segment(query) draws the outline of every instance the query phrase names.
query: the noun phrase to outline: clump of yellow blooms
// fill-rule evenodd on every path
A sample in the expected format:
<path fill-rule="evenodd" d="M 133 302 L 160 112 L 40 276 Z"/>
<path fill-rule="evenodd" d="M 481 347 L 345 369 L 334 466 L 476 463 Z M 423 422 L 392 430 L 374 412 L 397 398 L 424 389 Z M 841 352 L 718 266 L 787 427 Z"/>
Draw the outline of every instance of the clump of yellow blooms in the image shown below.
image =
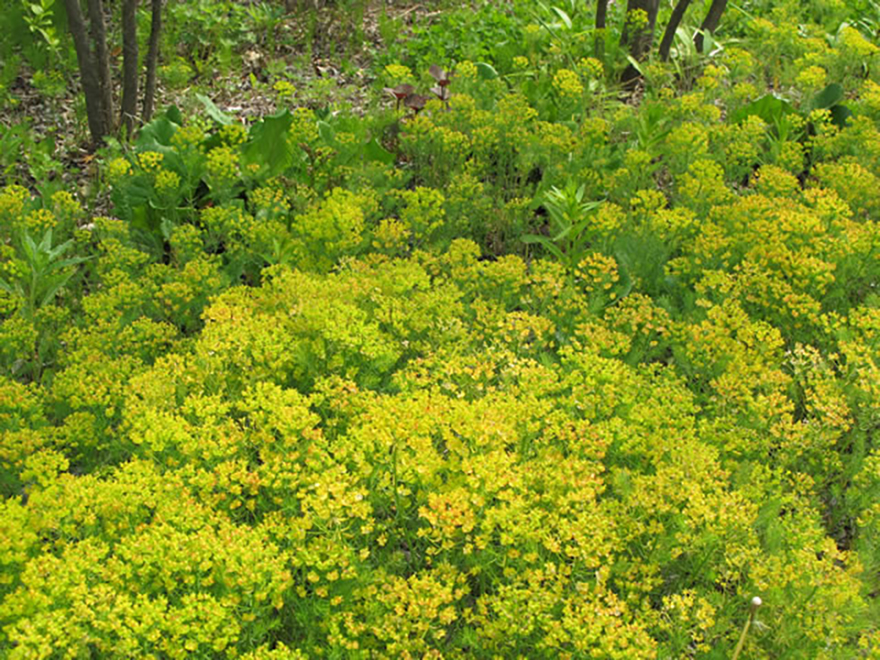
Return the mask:
<path fill-rule="evenodd" d="M 464 80 L 472 82 L 476 80 L 478 73 L 476 65 L 471 60 L 465 60 L 456 64 L 455 73 L 455 77 Z"/>
<path fill-rule="evenodd" d="M 176 172 L 162 169 L 156 175 L 154 184 L 157 190 L 162 194 L 170 194 L 176 192 L 180 185 L 180 177 Z"/>
<path fill-rule="evenodd" d="M 417 242 L 428 242 L 443 230 L 445 221 L 444 196 L 441 192 L 435 189 L 423 187 L 419 187 L 412 191 L 402 191 L 399 195 L 403 205 L 400 215 L 400 221 Z"/>
<path fill-rule="evenodd" d="M 604 73 L 604 67 L 601 61 L 593 57 L 589 57 L 585 58 L 581 58 L 578 62 L 578 69 L 586 78 L 601 78 Z"/>
<path fill-rule="evenodd" d="M 137 164 L 144 172 L 150 175 L 155 175 L 162 167 L 164 156 L 162 153 L 153 151 L 147 151 L 137 154 Z"/>
<path fill-rule="evenodd" d="M 642 9 L 632 9 L 626 13 L 626 24 L 629 29 L 635 31 L 642 29 L 648 25 L 649 21 L 648 13 Z"/>
<path fill-rule="evenodd" d="M 582 96 L 584 92 L 584 87 L 577 73 L 569 69 L 558 69 L 553 77 L 552 84 L 554 89 L 563 99 L 570 100 L 576 99 Z"/>
<path fill-rule="evenodd" d="M 377 210 L 377 204 L 373 196 L 352 193 L 337 187 L 328 193 L 326 197 L 292 221 L 292 231 L 297 238 L 298 254 L 304 265 L 320 269 L 329 269 L 338 258 L 356 248 L 364 239 L 366 217 Z"/>
<path fill-rule="evenodd" d="M 819 89 L 825 85 L 827 76 L 827 72 L 824 68 L 814 65 L 806 68 L 799 72 L 797 79 L 798 84 L 808 91 L 814 91 Z"/>
<path fill-rule="evenodd" d="M 575 273 L 582 283 L 584 289 L 587 294 L 601 294 L 614 301 L 616 294 L 612 289 L 619 280 L 619 274 L 616 261 L 611 257 L 598 253 L 593 253 L 582 260 L 577 266 Z"/>
<path fill-rule="evenodd" d="M 24 187 L 16 185 L 9 185 L 0 189 L 0 217 L 7 223 L 12 223 L 23 213 L 27 203 L 30 199 L 29 193 Z"/>
<path fill-rule="evenodd" d="M 390 64 L 385 66 L 384 71 L 385 73 L 392 82 L 397 83 L 403 82 L 411 79 L 413 76 L 411 69 L 405 65 L 399 64 Z"/>
<path fill-rule="evenodd" d="M 227 186 L 238 177 L 240 168 L 238 152 L 227 146 L 217 146 L 209 151 L 207 157 L 207 169 L 210 176 L 215 180 L 218 187 Z"/>
<path fill-rule="evenodd" d="M 387 218 L 382 220 L 373 232 L 372 246 L 379 251 L 391 254 L 396 254 L 401 252 L 407 244 L 411 235 L 410 230 L 399 220 L 392 218 Z"/>
<path fill-rule="evenodd" d="M 107 163 L 106 173 L 107 179 L 111 184 L 115 184 L 132 172 L 132 167 L 130 162 L 124 158 L 116 158 Z"/>
<path fill-rule="evenodd" d="M 247 137 L 247 129 L 242 123 L 231 123 L 220 127 L 219 135 L 223 143 L 230 147 L 234 147 L 240 145 L 246 141 Z"/>
<path fill-rule="evenodd" d="M 186 125 L 177 129 L 171 139 L 172 144 L 183 149 L 195 147 L 200 144 L 205 138 L 205 131 L 203 126 L 198 122 L 191 122 Z"/>
<path fill-rule="evenodd" d="M 654 64 L 639 103 L 574 107 L 605 73 L 580 34 L 565 66 L 562 40 L 538 24 L 523 27 L 524 49 L 496 62 L 518 72 L 406 113 L 385 133 L 341 112 L 325 118 L 336 130 L 328 145 L 315 112 L 304 107 L 275 117 L 291 124 L 277 177 L 247 148 L 245 126 L 189 122 L 162 145 L 104 165 L 119 218 L 86 218 L 75 197 L 62 191 L 42 200 L 20 185 L 0 188 L 0 648 L 9 658 L 222 658 L 290 660 L 309 658 L 690 658 L 732 655 L 744 623 L 752 621 L 741 657 L 872 657 L 880 647 L 871 593 L 880 523 L 880 452 L 873 437 L 880 407 L 880 257 L 880 86 L 862 77 L 878 50 L 853 26 L 829 40 L 792 5 L 757 12 L 739 44 L 712 55 L 694 81 L 674 83 L 668 66 Z M 568 184 L 584 190 L 566 201 L 577 241 L 553 234 L 540 206 L 543 190 Z M 773 125 L 755 114 L 731 120 L 771 79 L 774 93 L 794 92 L 791 112 Z M 810 110 L 815 91 L 838 79 L 855 114 L 846 123 L 828 109 Z M 90 256 L 46 273 L 32 248 L 50 228 L 65 257 Z M 378 74 L 393 83 L 413 78 L 412 70 L 394 63 Z M 478 64 L 459 62 L 456 78 L 476 82 Z M 826 1 L 815 11 L 837 18 L 846 7 Z M 86 274 L 52 292 L 53 275 Z M 644 28 L 648 15 L 632 11 L 626 29 Z M 276 83 L 278 98 L 290 97 L 293 86 Z"/>
<path fill-rule="evenodd" d="M 273 85 L 273 89 L 277 94 L 279 99 L 286 100 L 290 99 L 297 93 L 297 89 L 291 82 L 284 80 L 278 80 Z"/>
<path fill-rule="evenodd" d="M 851 52 L 860 58 L 868 58 L 880 52 L 880 47 L 865 38 L 858 30 L 851 26 L 846 26 L 841 31 L 839 39 L 844 49 Z"/>
<path fill-rule="evenodd" d="M 309 108 L 300 107 L 293 111 L 293 116 L 290 131 L 290 139 L 295 144 L 309 144 L 318 138 L 318 130 L 314 114 Z"/>
<path fill-rule="evenodd" d="M 53 228 L 56 222 L 56 217 L 49 209 L 38 209 L 31 212 L 24 218 L 23 227 L 33 235 L 41 235 L 48 230 Z"/>
<path fill-rule="evenodd" d="M 291 204 L 284 192 L 280 188 L 270 187 L 262 187 L 254 190 L 249 197 L 251 203 L 256 210 L 255 214 L 258 219 L 278 217 L 279 216 L 284 216 L 291 210 Z"/>

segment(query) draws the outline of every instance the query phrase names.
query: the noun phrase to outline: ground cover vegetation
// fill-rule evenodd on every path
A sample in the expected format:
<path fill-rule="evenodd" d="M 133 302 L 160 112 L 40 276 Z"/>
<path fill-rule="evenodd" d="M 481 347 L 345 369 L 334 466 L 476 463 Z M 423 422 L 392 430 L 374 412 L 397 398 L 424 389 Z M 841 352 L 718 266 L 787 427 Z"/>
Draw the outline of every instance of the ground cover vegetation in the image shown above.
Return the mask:
<path fill-rule="evenodd" d="M 82 49 L 68 36 L 67 3 L 1 1 L 0 91 L 0 658 L 28 658 L 875 658 L 880 653 L 880 5 L 860 0 L 545 4 L 534 0 L 427 7 L 344 0 L 322 6 L 218 0 L 103 6 L 107 71 L 101 131 L 78 90 Z M 155 110 L 131 105 L 152 57 L 155 38 Z"/>

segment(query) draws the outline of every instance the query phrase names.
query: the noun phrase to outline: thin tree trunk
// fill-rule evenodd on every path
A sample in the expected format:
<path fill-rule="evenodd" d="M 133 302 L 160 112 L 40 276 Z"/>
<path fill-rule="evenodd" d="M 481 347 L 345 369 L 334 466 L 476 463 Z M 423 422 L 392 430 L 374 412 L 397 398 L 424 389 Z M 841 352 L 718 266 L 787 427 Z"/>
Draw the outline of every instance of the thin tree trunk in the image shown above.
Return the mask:
<path fill-rule="evenodd" d="M 597 0 L 596 17 L 595 25 L 596 33 L 594 44 L 594 49 L 595 55 L 599 60 L 604 60 L 604 55 L 606 39 L 605 33 L 607 18 L 608 0 Z"/>
<path fill-rule="evenodd" d="M 120 122 L 126 137 L 131 137 L 135 125 L 137 109 L 139 75 L 137 28 L 137 10 L 138 0 L 123 0 L 122 5 L 123 62 L 123 86 Z"/>
<path fill-rule="evenodd" d="M 659 0 L 628 0 L 626 12 L 627 19 L 635 9 L 644 11 L 648 17 L 648 24 L 635 30 L 631 29 L 629 23 L 625 24 L 621 39 L 621 45 L 628 47 L 631 56 L 637 60 L 641 60 L 645 54 L 649 52 L 653 41 L 657 16 L 659 9 Z"/>
<path fill-rule="evenodd" d="M 630 54 L 634 60 L 641 61 L 650 51 L 653 42 L 657 16 L 659 9 L 659 0 L 628 0 L 627 4 L 626 13 L 628 20 L 634 10 L 643 10 L 647 15 L 648 19 L 647 24 L 634 30 L 630 28 L 629 21 L 625 24 L 620 43 L 629 50 Z M 622 81 L 626 87 L 632 85 L 640 76 L 635 66 L 629 64 L 622 76 Z"/>
<path fill-rule="evenodd" d="M 727 6 L 728 0 L 712 0 L 710 7 L 698 33 L 694 40 L 697 51 L 702 54 L 704 47 L 704 37 L 706 33 L 713 34 L 718 27 L 722 16 Z"/>
<path fill-rule="evenodd" d="M 146 79 L 143 106 L 143 121 L 147 123 L 151 119 L 154 107 L 157 79 L 158 56 L 162 23 L 162 0 L 151 0 L 151 12 L 152 16 L 146 67 Z"/>
<path fill-rule="evenodd" d="M 86 23 L 78 0 L 64 0 L 64 4 L 68 18 L 69 29 L 74 43 L 86 105 L 89 128 L 94 146 L 98 146 L 103 140 L 108 131 L 102 104 L 102 92 L 88 38 Z"/>
<path fill-rule="evenodd" d="M 676 32 L 690 4 L 691 0 L 678 0 L 671 15 L 659 48 L 659 56 L 662 61 L 667 61 L 669 58 L 671 47 L 675 37 Z"/>
<path fill-rule="evenodd" d="M 102 0 L 88 0 L 88 7 L 91 37 L 95 50 L 95 67 L 100 88 L 100 99 L 101 107 L 107 132 L 112 132 L 115 124 L 114 117 L 114 107 L 112 79 L 110 69 L 109 52 L 107 47 L 103 5 Z"/>

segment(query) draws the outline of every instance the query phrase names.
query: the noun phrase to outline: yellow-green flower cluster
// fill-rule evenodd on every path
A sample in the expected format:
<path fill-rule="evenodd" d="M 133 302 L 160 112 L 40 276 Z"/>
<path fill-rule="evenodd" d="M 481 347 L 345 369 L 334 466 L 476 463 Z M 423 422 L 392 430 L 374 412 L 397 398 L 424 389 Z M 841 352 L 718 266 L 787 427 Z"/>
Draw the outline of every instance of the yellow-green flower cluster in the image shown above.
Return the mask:
<path fill-rule="evenodd" d="M 45 209 L 37 209 L 28 214 L 23 220 L 22 227 L 32 235 L 41 236 L 48 230 L 53 228 L 56 223 L 56 218 L 52 211 Z"/>
<path fill-rule="evenodd" d="M 164 158 L 163 154 L 159 152 L 149 151 L 138 153 L 137 158 L 138 166 L 146 173 L 150 175 L 155 175 L 161 169 Z"/>
<path fill-rule="evenodd" d="M 181 181 L 180 182 L 180 177 L 176 172 L 162 169 L 156 175 L 154 183 L 156 190 L 163 195 L 172 195 L 179 189 Z"/>
<path fill-rule="evenodd" d="M 633 9 L 626 12 L 625 22 L 629 30 L 637 31 L 647 27 L 649 20 L 648 13 L 643 9 Z"/>
<path fill-rule="evenodd" d="M 411 80 L 413 76 L 410 68 L 400 64 L 390 64 L 385 66 L 384 72 L 393 83 L 399 83 Z"/>
<path fill-rule="evenodd" d="M 54 212 L 58 215 L 70 218 L 74 218 L 82 214 L 83 209 L 79 202 L 75 199 L 73 195 L 66 191 L 56 191 L 51 197 Z"/>
<path fill-rule="evenodd" d="M 184 149 L 193 148 L 199 145 L 204 141 L 206 134 L 203 126 L 197 122 L 191 122 L 177 129 L 171 139 L 172 145 Z"/>
<path fill-rule="evenodd" d="M 562 98 L 570 100 L 579 98 L 583 95 L 584 91 L 583 85 L 577 73 L 569 69 L 558 69 L 553 77 L 552 84 L 554 89 Z"/>
<path fill-rule="evenodd" d="M 268 217 L 272 218 L 285 215 L 290 211 L 291 207 L 289 200 L 285 194 L 281 189 L 273 187 L 264 187 L 256 189 L 251 193 L 249 199 L 255 210 L 258 218 Z"/>
<path fill-rule="evenodd" d="M 601 78 L 604 73 L 604 67 L 601 61 L 593 57 L 588 57 L 586 58 L 581 58 L 578 62 L 578 69 L 581 74 L 587 78 Z"/>
<path fill-rule="evenodd" d="M 308 108 L 298 108 L 292 112 L 292 120 L 289 133 L 292 144 L 310 144 L 318 138 L 318 130 L 315 119 L 314 113 Z"/>
<path fill-rule="evenodd" d="M 364 240 L 365 217 L 377 211 L 377 202 L 373 197 L 349 192 L 340 188 L 335 188 L 323 199 L 293 221 L 292 230 L 299 242 L 299 250 L 298 254 L 303 266 L 321 270 L 330 268 L 340 256 L 352 251 Z"/>
<path fill-rule="evenodd" d="M 475 64 L 469 60 L 464 60 L 456 65 L 455 72 L 455 77 L 463 80 L 472 82 L 476 80 L 477 76 L 477 68 Z"/>
<path fill-rule="evenodd" d="M 115 158 L 107 164 L 106 173 L 107 178 L 110 183 L 113 184 L 120 182 L 123 178 L 131 174 L 132 170 L 131 162 L 124 158 Z"/>
<path fill-rule="evenodd" d="M 827 76 L 826 70 L 819 66 L 814 65 L 804 69 L 798 74 L 797 79 L 798 84 L 808 91 L 817 90 L 825 85 Z"/>
<path fill-rule="evenodd" d="M 243 144 L 247 138 L 247 129 L 242 123 L 230 123 L 222 127 L 219 132 L 219 136 L 224 144 L 230 147 L 234 147 Z"/>
<path fill-rule="evenodd" d="M 382 220 L 373 232 L 372 247 L 377 250 L 390 254 L 398 254 L 405 248 L 408 243 L 411 233 L 402 221 L 392 218 L 387 218 Z"/>
<path fill-rule="evenodd" d="M 880 47 L 870 41 L 863 36 L 860 31 L 851 26 L 844 26 L 840 33 L 839 40 L 843 48 L 860 58 L 869 58 L 880 52 Z"/>
<path fill-rule="evenodd" d="M 238 178 L 239 174 L 239 153 L 228 146 L 218 146 L 211 149 L 207 156 L 207 169 L 208 173 L 215 181 L 218 186 L 228 185 Z"/>
<path fill-rule="evenodd" d="M 286 100 L 290 99 L 297 93 L 297 89 L 291 82 L 284 80 L 279 80 L 274 83 L 273 88 L 279 99 Z"/>

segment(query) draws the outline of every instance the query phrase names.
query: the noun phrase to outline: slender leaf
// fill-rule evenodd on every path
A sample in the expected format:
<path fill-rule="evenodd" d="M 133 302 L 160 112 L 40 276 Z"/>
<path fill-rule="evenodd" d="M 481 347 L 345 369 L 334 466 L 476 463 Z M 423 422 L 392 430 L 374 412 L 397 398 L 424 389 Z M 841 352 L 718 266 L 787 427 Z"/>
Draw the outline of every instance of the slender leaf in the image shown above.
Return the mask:
<path fill-rule="evenodd" d="M 222 125 L 231 125 L 234 121 L 233 117 L 221 111 L 210 98 L 200 93 L 196 93 L 196 97 L 202 104 L 207 114 L 218 123 Z"/>
<path fill-rule="evenodd" d="M 554 6 L 552 9 L 560 18 L 565 25 L 567 29 L 572 30 L 572 21 L 568 14 L 565 11 L 558 7 Z"/>

